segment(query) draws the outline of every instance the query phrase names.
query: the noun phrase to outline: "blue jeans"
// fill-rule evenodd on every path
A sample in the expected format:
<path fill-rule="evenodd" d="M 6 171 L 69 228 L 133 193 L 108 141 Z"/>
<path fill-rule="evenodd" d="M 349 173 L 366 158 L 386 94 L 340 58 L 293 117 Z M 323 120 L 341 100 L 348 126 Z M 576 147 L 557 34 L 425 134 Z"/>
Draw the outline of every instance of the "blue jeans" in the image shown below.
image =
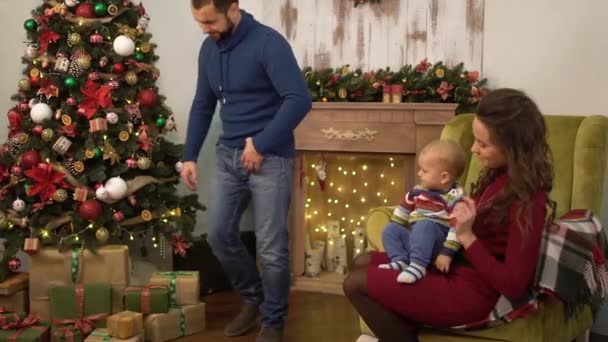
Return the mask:
<path fill-rule="evenodd" d="M 265 156 L 258 172 L 250 173 L 244 169 L 240 160 L 243 150 L 222 145 L 216 147 L 217 159 L 217 172 L 212 182 L 208 209 L 209 221 L 208 238 L 210 246 L 224 268 L 234 288 L 238 290 L 245 303 L 260 305 L 263 325 L 280 328 L 284 325 L 284 316 L 287 311 L 290 279 L 288 224 L 288 211 L 290 200 L 293 159 L 276 156 Z M 256 267 L 256 262 L 247 251 L 239 236 L 239 222 L 248 200 L 251 200 L 257 251 L 261 259 L 261 279 Z"/>
<path fill-rule="evenodd" d="M 436 257 L 442 248 L 448 232 L 448 227 L 429 220 L 422 220 L 414 223 L 409 229 L 395 222 L 390 222 L 383 231 L 382 240 L 387 256 L 392 262 L 401 261 L 408 263 L 413 262 L 422 266 L 427 267 Z"/>

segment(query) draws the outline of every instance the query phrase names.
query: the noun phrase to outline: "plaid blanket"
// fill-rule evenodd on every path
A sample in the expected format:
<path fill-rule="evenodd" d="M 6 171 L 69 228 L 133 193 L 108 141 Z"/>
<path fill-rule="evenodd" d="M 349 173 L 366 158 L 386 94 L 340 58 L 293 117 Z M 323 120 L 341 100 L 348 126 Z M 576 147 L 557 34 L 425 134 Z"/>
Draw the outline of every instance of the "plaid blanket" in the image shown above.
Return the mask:
<path fill-rule="evenodd" d="M 525 316 L 537 310 L 540 299 L 545 295 L 556 296 L 564 303 L 567 317 L 571 317 L 578 307 L 586 305 L 598 305 L 608 295 L 608 273 L 603 251 L 606 245 L 606 237 L 598 218 L 589 210 L 572 210 L 556 221 L 554 228 L 543 233 L 541 245 L 541 253 L 532 285 L 524 296 L 516 301 L 512 301 L 503 296 L 500 297 L 494 309 L 486 319 L 451 328 L 456 329 L 485 328 L 500 325 Z"/>

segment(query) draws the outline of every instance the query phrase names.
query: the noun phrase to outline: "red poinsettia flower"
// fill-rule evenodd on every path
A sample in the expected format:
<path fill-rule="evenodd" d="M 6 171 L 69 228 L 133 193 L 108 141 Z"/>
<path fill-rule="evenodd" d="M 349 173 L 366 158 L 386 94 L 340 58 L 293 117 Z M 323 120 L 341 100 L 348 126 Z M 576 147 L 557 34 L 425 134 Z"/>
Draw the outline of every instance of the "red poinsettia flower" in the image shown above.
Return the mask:
<path fill-rule="evenodd" d="M 428 63 L 428 58 L 426 58 L 421 61 L 420 62 L 415 68 L 416 71 L 419 72 L 423 73 L 427 71 L 432 65 L 429 61 Z"/>
<path fill-rule="evenodd" d="M 191 247 L 192 244 L 184 240 L 183 236 L 172 235 L 171 242 L 174 252 L 174 254 L 178 254 L 184 258 L 187 252 L 186 250 Z"/>
<path fill-rule="evenodd" d="M 85 100 L 80 103 L 78 112 L 84 116 L 89 120 L 96 112 L 99 107 L 104 108 L 114 106 L 111 97 L 111 93 L 112 87 L 108 86 L 100 86 L 93 81 L 88 80 L 82 88 L 81 86 L 81 92 L 86 96 Z"/>
<path fill-rule="evenodd" d="M 69 137 L 76 137 L 76 124 L 74 123 L 70 123 L 72 124 L 62 126 L 62 127 L 58 129 L 58 131 L 59 133 Z"/>
<path fill-rule="evenodd" d="M 444 81 L 442 81 L 439 88 L 438 87 L 437 92 L 443 100 L 446 100 L 449 95 L 449 91 L 453 89 L 454 89 L 454 85 L 452 85 Z"/>
<path fill-rule="evenodd" d="M 472 87 L 471 90 L 471 94 L 472 98 L 470 102 L 475 103 L 479 102 L 482 97 L 486 94 L 486 91 L 484 89 L 476 87 Z"/>
<path fill-rule="evenodd" d="M 52 197 L 58 186 L 65 188 L 69 186 L 62 180 L 65 178 L 65 174 L 53 170 L 53 165 L 45 163 L 24 172 L 24 174 L 36 182 L 36 183 L 27 189 L 27 195 L 31 197 L 38 195 L 43 203 Z"/>

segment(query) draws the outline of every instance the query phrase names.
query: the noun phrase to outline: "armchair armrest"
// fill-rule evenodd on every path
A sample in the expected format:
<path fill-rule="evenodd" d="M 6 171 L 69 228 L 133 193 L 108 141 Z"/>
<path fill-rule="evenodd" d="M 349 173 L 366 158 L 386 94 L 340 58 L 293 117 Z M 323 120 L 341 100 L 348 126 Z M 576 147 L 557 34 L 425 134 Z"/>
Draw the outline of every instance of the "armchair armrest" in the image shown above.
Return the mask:
<path fill-rule="evenodd" d="M 395 208 L 394 206 L 390 207 L 378 207 L 371 209 L 366 222 L 366 234 L 368 241 L 369 246 L 373 249 L 380 251 L 384 251 L 382 240 L 382 232 L 387 223 L 389 223 L 392 214 Z"/>

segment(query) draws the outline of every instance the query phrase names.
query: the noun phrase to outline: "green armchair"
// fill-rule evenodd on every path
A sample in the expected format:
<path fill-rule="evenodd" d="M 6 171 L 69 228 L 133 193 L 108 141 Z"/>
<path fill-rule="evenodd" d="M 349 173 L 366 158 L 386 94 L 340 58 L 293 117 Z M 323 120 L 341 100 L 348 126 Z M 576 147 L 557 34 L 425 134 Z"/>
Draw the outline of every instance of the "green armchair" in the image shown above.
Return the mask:
<path fill-rule="evenodd" d="M 554 189 L 550 196 L 557 202 L 557 217 L 573 209 L 591 209 L 601 217 L 602 200 L 604 189 L 606 162 L 608 158 L 608 118 L 601 116 L 550 116 L 545 116 L 548 129 L 548 141 L 553 154 L 555 173 Z M 571 341 L 585 333 L 592 326 L 592 315 L 589 307 L 579 310 L 573 319 L 565 321 L 562 302 L 554 299 L 546 298 L 540 302 L 540 310 L 522 319 L 517 319 L 507 324 L 492 328 L 467 331 L 424 330 L 420 336 L 420 342 L 506 341 L 527 342 L 552 341 Z M 460 181 L 468 193 L 472 182 L 478 177 L 480 166 L 478 159 L 469 153 L 473 142 L 471 125 L 474 115 L 470 114 L 462 114 L 452 119 L 443 130 L 441 138 L 457 141 L 467 153 L 469 163 Z M 372 209 L 367 220 L 366 232 L 369 245 L 376 250 L 383 250 L 381 238 L 383 228 L 389 220 L 392 210 L 389 206 Z M 361 329 L 364 334 L 373 335 L 365 324 L 361 319 Z"/>

